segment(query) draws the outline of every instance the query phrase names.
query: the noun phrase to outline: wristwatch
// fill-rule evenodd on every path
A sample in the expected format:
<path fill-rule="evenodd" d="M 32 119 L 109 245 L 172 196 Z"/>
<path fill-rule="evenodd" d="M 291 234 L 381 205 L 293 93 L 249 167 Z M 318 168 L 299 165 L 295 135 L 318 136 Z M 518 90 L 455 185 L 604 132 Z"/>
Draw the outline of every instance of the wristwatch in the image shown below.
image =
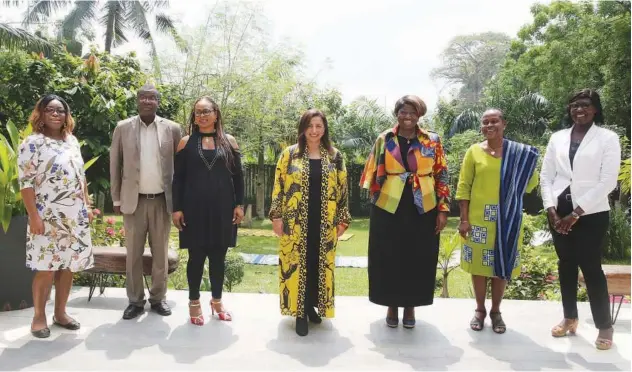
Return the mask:
<path fill-rule="evenodd" d="M 571 216 L 574 220 L 578 220 L 580 217 L 579 213 L 578 215 L 574 210 L 572 213 L 571 211 Z"/>

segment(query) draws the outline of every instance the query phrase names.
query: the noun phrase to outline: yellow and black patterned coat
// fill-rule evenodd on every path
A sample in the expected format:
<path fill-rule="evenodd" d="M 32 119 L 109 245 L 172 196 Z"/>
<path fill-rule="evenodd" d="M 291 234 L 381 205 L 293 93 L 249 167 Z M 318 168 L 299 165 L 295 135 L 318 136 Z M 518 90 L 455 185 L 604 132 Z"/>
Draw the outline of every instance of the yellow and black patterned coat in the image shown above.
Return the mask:
<path fill-rule="evenodd" d="M 282 219 L 284 233 L 280 239 L 279 257 L 280 287 L 280 307 L 283 315 L 304 317 L 304 300 L 306 284 L 306 262 L 308 201 L 309 191 L 309 158 L 306 150 L 303 156 L 298 155 L 298 145 L 291 145 L 283 151 L 277 164 L 269 219 Z M 318 292 L 318 309 L 320 314 L 330 318 L 334 316 L 334 282 L 335 254 L 337 242 L 337 224 L 349 224 L 351 219 L 348 207 L 348 197 L 347 174 L 342 154 L 336 148 L 330 153 L 321 146 L 322 171 L 321 194 L 321 227 L 319 254 Z"/>

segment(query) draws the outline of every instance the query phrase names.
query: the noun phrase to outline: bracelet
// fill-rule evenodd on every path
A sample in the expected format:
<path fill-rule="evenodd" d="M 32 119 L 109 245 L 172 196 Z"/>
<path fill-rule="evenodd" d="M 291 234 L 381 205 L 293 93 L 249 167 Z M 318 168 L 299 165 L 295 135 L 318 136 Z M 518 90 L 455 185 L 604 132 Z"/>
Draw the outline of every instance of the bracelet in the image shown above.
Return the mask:
<path fill-rule="evenodd" d="M 465 220 L 461 220 L 460 223 L 469 223 L 469 221 Z"/>

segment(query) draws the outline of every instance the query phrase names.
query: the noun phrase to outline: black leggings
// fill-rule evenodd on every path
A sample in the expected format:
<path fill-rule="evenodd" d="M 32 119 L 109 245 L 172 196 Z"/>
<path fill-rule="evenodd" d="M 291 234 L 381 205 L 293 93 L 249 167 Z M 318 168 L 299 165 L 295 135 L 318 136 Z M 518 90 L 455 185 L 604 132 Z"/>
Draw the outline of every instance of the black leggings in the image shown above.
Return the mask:
<path fill-rule="evenodd" d="M 187 277 L 189 289 L 189 300 L 198 300 L 200 297 L 200 287 L 204 270 L 205 259 L 209 257 L 209 278 L 211 289 L 213 299 L 221 300 L 225 274 L 225 259 L 228 247 L 222 249 L 209 249 L 206 251 L 199 248 L 192 248 L 188 249 L 189 253 L 189 257 L 187 265 Z"/>
<path fill-rule="evenodd" d="M 609 226 L 609 212 L 606 211 L 582 216 L 567 235 L 558 234 L 555 230 L 551 229 L 556 252 L 559 258 L 558 269 L 563 308 L 565 318 L 572 319 L 578 318 L 577 300 L 578 280 L 578 267 L 582 271 L 586 286 L 593 318 L 596 328 L 601 329 L 608 329 L 612 326 L 607 282 L 601 264 L 603 242 Z M 561 198 L 558 201 L 558 212 L 562 218 L 572 211 L 572 205 Z"/>

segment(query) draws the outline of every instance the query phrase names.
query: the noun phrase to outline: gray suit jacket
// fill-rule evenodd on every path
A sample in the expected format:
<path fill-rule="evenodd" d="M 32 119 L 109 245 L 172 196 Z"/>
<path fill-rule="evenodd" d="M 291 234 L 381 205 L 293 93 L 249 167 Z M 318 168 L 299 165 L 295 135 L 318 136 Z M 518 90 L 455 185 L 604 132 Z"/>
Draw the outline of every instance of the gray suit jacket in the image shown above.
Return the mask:
<path fill-rule="evenodd" d="M 137 208 L 139 191 L 140 167 L 140 126 L 141 122 L 139 116 L 134 116 L 118 123 L 113 133 L 112 142 L 110 150 L 110 172 L 111 194 L 114 205 L 120 205 L 122 214 L 133 214 Z M 182 131 L 180 125 L 169 120 L 156 116 L 156 121 L 159 144 L 159 148 L 163 179 L 163 188 L 165 192 L 168 213 L 172 214 L 172 181 L 174 169 L 174 155 L 182 136 Z"/>

